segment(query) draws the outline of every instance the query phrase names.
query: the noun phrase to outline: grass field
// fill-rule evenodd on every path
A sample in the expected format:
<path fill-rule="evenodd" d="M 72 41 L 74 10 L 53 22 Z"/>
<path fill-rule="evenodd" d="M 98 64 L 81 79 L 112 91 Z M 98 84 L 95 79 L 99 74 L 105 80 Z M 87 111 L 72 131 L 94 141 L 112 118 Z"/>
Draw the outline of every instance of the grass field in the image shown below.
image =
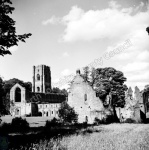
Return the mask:
<path fill-rule="evenodd" d="M 108 125 L 103 125 L 96 127 L 91 128 L 93 129 L 88 129 L 89 133 L 87 131 L 86 134 L 73 135 L 68 137 L 64 137 L 61 141 L 61 145 L 69 150 L 149 150 L 149 124 L 112 124 Z"/>
<path fill-rule="evenodd" d="M 31 143 L 27 143 L 28 147 L 28 148 L 25 149 L 34 148 L 34 150 L 149 150 L 149 124 L 110 124 L 108 125 L 103 125 L 85 128 L 75 131 L 75 133 L 71 134 L 64 135 L 57 138 L 53 137 L 49 139 L 40 137 L 38 141 L 35 139 L 39 136 L 37 135 L 33 136 L 35 137 L 30 137 L 30 139 L 33 139 Z M 18 142 L 19 136 L 18 139 L 13 139 L 13 144 L 16 140 L 18 144 Z M 51 132 L 46 132 L 47 136 L 51 134 Z M 52 130 L 53 133 L 56 130 Z M 26 148 L 23 145 L 24 149 Z M 60 133 L 59 130 L 58 133 Z M 17 148 L 20 149 L 22 148 Z"/>

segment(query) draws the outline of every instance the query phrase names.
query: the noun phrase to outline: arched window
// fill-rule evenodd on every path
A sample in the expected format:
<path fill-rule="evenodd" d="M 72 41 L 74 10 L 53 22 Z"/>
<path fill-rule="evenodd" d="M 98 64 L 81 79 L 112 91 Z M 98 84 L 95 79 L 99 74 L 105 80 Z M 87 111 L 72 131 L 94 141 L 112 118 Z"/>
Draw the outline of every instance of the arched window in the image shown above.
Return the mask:
<path fill-rule="evenodd" d="M 21 89 L 17 87 L 15 91 L 15 102 L 21 102 Z"/>
<path fill-rule="evenodd" d="M 84 100 L 87 101 L 87 94 L 84 95 Z"/>
<path fill-rule="evenodd" d="M 88 123 L 88 116 L 85 117 L 85 122 Z"/>
<path fill-rule="evenodd" d="M 41 75 L 37 74 L 37 80 L 40 80 L 40 76 Z"/>
<path fill-rule="evenodd" d="M 40 87 L 37 87 L 37 92 L 40 92 Z"/>

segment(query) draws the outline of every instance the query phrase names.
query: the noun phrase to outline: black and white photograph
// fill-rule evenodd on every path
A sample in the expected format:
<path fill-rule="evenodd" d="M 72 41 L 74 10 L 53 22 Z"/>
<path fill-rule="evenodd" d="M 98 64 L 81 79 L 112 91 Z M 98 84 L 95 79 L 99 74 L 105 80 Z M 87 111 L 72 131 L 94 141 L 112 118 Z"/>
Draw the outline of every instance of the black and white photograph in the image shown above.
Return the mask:
<path fill-rule="evenodd" d="M 149 150 L 149 0 L 0 0 L 0 150 Z"/>

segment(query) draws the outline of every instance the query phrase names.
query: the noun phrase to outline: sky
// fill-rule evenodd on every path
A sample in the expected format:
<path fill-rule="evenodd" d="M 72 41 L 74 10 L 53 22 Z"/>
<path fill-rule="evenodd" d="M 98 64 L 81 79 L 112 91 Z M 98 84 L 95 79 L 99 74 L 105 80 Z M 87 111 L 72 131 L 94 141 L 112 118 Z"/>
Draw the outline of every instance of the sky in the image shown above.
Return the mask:
<path fill-rule="evenodd" d="M 149 12 L 147 0 L 79 0 L 16 0 L 12 0 L 15 10 L 11 16 L 16 22 L 16 28 L 17 34 L 32 33 L 32 36 L 28 39 L 26 39 L 26 43 L 19 42 L 18 46 L 15 46 L 11 48 L 12 55 L 7 55 L 3 57 L 0 57 L 0 75 L 6 80 L 13 78 L 17 78 L 26 82 L 28 81 L 32 82 L 32 66 L 43 64 L 50 66 L 51 70 L 52 82 L 56 83 L 62 78 L 75 73 L 77 69 L 87 66 L 96 60 L 99 60 L 93 67 L 97 68 L 112 67 L 123 72 L 127 80 L 126 84 L 133 87 L 138 86 L 142 90 L 145 85 L 149 84 L 149 36 L 146 31 L 146 27 L 149 26 Z M 120 49 L 118 53 L 113 50 Z M 60 87 L 65 87 L 64 83 Z M 127 46 L 123 46 L 127 44 Z"/>

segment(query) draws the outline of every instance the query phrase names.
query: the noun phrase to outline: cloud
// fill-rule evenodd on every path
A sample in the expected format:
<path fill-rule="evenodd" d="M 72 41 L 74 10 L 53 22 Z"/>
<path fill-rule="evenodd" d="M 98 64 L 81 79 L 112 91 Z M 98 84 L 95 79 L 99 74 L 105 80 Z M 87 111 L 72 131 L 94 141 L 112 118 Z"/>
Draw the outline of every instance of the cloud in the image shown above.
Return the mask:
<path fill-rule="evenodd" d="M 62 76 L 67 76 L 71 74 L 73 74 L 71 73 L 73 72 L 68 69 L 64 69 L 61 73 Z"/>
<path fill-rule="evenodd" d="M 53 16 L 51 18 L 43 21 L 42 20 L 42 24 L 44 25 L 53 24 L 51 25 L 57 24 L 61 22 L 61 19 L 57 17 Z"/>
<path fill-rule="evenodd" d="M 61 18 L 61 22 L 65 27 L 65 29 L 62 37 L 62 41 L 65 42 L 88 41 L 99 40 L 103 39 L 106 40 L 106 39 L 110 40 L 112 44 L 108 47 L 106 51 L 108 52 L 115 49 L 117 47 L 119 47 L 120 43 L 124 43 L 128 38 L 133 45 L 128 48 L 126 48 L 123 52 L 118 54 L 113 57 L 117 61 L 120 66 L 120 70 L 124 72 L 124 74 L 127 78 L 127 83 L 128 85 L 144 87 L 145 85 L 149 83 L 149 59 L 148 61 L 149 55 L 149 37 L 146 31 L 146 27 L 148 26 L 149 14 L 149 10 L 140 12 L 144 6 L 144 3 L 141 2 L 139 6 L 134 7 L 124 8 L 115 1 L 111 1 L 108 8 L 101 10 L 90 10 L 86 11 L 81 8 L 77 6 L 73 6 L 67 15 Z M 66 74 L 70 71 L 66 70 L 62 73 Z"/>
<path fill-rule="evenodd" d="M 65 52 L 61 55 L 64 57 L 69 57 L 69 56 L 68 52 Z"/>
<path fill-rule="evenodd" d="M 9 51 L 13 53 L 14 52 L 18 50 L 18 46 L 11 46 L 13 47 L 9 48 Z"/>
<path fill-rule="evenodd" d="M 149 63 L 149 51 L 145 50 L 146 51 L 140 52 L 140 53 L 137 57 L 136 59 L 142 61 L 148 61 Z"/>
<path fill-rule="evenodd" d="M 100 10 L 90 10 L 85 12 L 85 11 L 77 6 L 73 6 L 67 15 L 62 18 L 62 21 L 66 27 L 63 35 L 62 38 L 64 42 L 86 41 L 90 41 L 98 39 L 102 39 L 107 38 L 113 40 L 122 40 L 126 39 L 132 35 L 133 33 L 142 28 L 148 24 L 149 17 L 148 12 L 138 12 L 137 13 L 136 8 L 129 7 L 131 8 L 123 8 L 114 1 L 113 1 L 109 3 L 110 7 L 106 9 Z M 140 7 L 142 7 L 143 3 L 141 3 L 139 7 L 138 5 L 137 11 Z"/>
<path fill-rule="evenodd" d="M 139 72 L 147 70 L 149 70 L 149 62 L 140 62 L 134 61 L 136 62 L 129 63 L 125 66 L 123 67 L 123 71 L 126 73 L 133 72 L 134 73 L 139 71 Z"/>
<path fill-rule="evenodd" d="M 118 2 L 114 1 L 110 1 L 109 4 L 110 7 L 114 9 L 117 9 L 121 7 L 122 6 L 116 3 Z"/>

